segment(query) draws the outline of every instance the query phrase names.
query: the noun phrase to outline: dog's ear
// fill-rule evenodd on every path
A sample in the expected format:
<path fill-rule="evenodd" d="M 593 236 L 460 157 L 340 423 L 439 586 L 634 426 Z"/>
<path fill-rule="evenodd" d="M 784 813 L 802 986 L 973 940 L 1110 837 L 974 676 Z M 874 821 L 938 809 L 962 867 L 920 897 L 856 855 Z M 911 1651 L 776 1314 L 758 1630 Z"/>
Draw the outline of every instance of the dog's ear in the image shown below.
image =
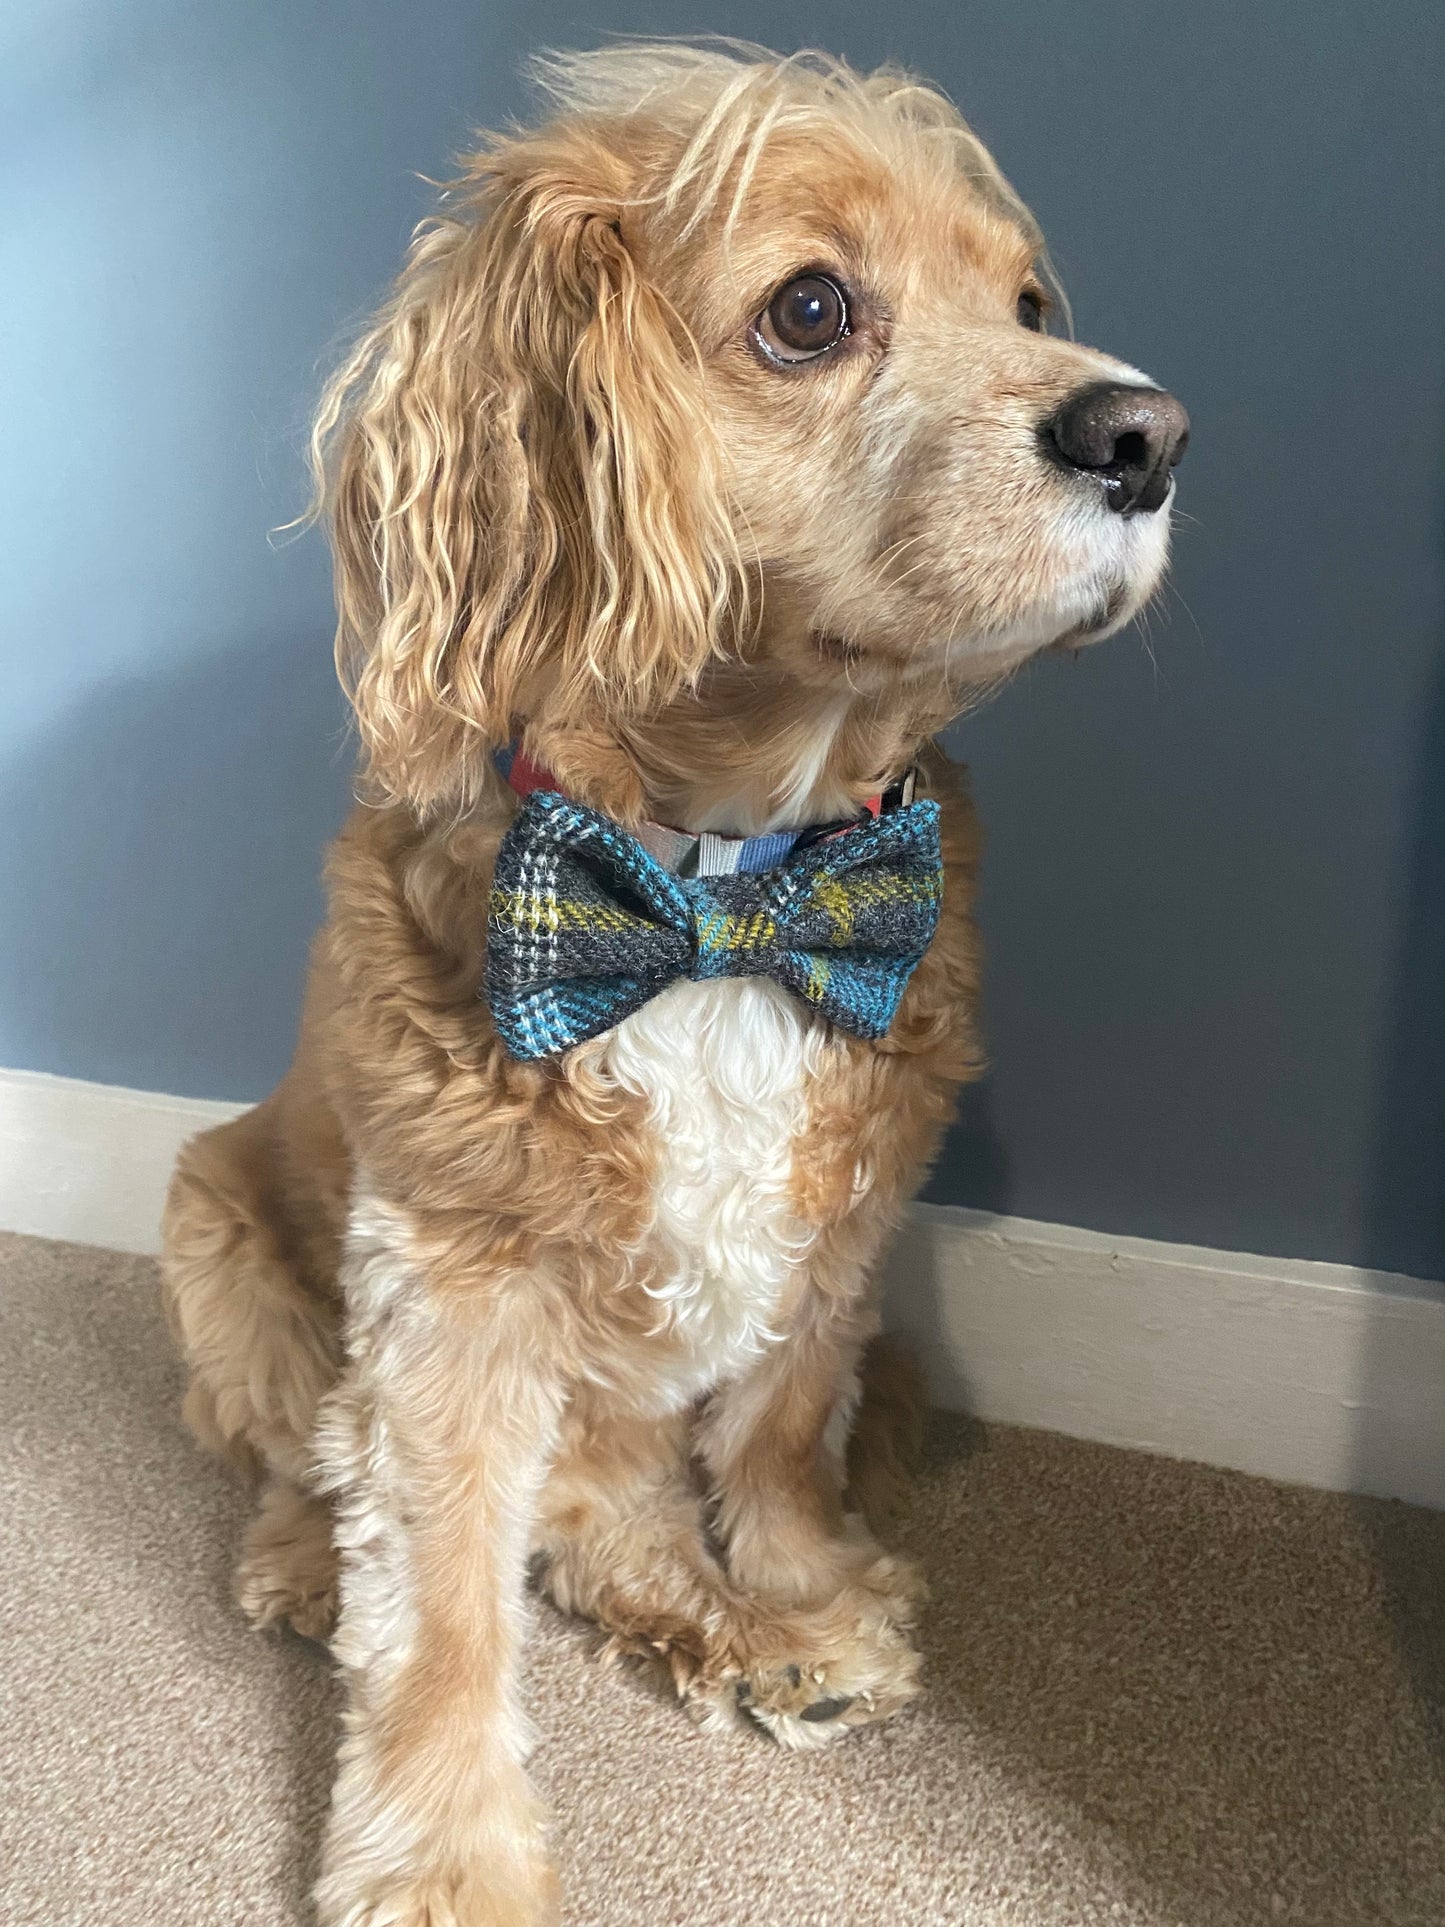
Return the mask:
<path fill-rule="evenodd" d="M 318 420 L 314 450 L 333 526 L 339 615 L 338 660 L 355 708 L 370 770 L 384 792 L 427 806 L 471 795 L 488 752 L 526 721 L 584 726 L 650 709 L 688 685 L 721 642 L 744 583 L 725 500 L 720 457 L 703 401 L 696 351 L 672 308 L 640 270 L 622 231 L 629 184 L 621 161 L 594 142 L 533 136 L 502 143 L 476 159 L 452 193 L 463 205 L 419 230 L 393 299 L 332 383 Z"/>

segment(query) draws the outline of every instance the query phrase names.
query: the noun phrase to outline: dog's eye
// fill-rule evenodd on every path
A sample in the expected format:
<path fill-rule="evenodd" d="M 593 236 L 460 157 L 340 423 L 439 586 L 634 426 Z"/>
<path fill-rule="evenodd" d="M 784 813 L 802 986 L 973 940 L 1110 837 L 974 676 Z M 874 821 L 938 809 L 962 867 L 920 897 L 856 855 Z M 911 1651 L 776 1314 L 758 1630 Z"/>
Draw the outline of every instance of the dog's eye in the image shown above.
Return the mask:
<path fill-rule="evenodd" d="M 815 273 L 796 277 L 778 289 L 753 325 L 753 335 L 772 361 L 790 365 L 814 359 L 836 345 L 848 331 L 848 307 L 843 291 L 832 279 Z"/>
<path fill-rule="evenodd" d="M 1025 289 L 1018 297 L 1016 314 L 1019 324 L 1032 332 L 1043 332 L 1044 303 L 1041 295 L 1033 289 Z"/>

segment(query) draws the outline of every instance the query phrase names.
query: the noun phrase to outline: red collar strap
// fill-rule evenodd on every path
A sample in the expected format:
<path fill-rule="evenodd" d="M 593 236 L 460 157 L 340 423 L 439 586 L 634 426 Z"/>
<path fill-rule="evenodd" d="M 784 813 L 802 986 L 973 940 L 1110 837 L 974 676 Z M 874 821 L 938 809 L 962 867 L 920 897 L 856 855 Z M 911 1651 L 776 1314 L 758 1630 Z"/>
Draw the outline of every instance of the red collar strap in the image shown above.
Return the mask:
<path fill-rule="evenodd" d="M 912 802 L 916 773 L 911 770 L 889 790 L 866 798 L 857 820 L 744 838 L 728 837 L 709 832 L 697 834 L 647 820 L 637 832 L 638 840 L 662 866 L 680 877 L 767 871 L 784 863 L 801 840 L 815 841 L 822 835 L 843 833 L 865 816 L 876 818 L 884 811 Z M 519 798 L 541 790 L 565 795 L 552 774 L 530 760 L 518 741 L 495 754 L 496 767 Z"/>
<path fill-rule="evenodd" d="M 495 760 L 499 770 L 518 797 L 526 797 L 539 789 L 562 794 L 561 787 L 549 771 L 533 762 L 519 744 L 515 742 L 506 749 L 497 752 Z M 875 793 L 863 800 L 862 808 L 875 818 L 881 814 L 887 796 L 891 801 L 892 791 Z"/>

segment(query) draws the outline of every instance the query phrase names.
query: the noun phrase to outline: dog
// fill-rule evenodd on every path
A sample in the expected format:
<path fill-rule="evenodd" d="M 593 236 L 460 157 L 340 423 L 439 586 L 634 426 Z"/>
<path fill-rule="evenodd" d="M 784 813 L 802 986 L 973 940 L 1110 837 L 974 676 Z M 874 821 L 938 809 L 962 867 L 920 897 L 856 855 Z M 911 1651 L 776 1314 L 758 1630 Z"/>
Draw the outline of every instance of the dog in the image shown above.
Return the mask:
<path fill-rule="evenodd" d="M 972 898 L 979 839 L 961 779 L 932 743 L 942 726 L 1044 648 L 1086 645 L 1129 622 L 1161 581 L 1185 412 L 1142 373 L 1046 328 L 1054 295 L 1039 228 L 943 95 L 909 75 L 725 44 L 662 44 L 544 57 L 537 123 L 485 141 L 417 234 L 392 296 L 330 384 L 313 445 L 335 552 L 339 662 L 361 741 L 360 803 L 329 854 L 329 918 L 316 946 L 294 1065 L 268 1100 L 184 1149 L 165 1208 L 163 1290 L 190 1376 L 184 1414 L 198 1438 L 256 1475 L 261 1499 L 238 1565 L 238 1603 L 253 1622 L 333 1639 L 349 1696 L 316 1905 L 324 1927 L 537 1927 L 559 1916 L 515 1681 L 529 1568 L 560 1607 L 595 1620 L 619 1651 L 654 1655 L 703 1721 L 746 1720 L 790 1748 L 827 1745 L 915 1696 L 915 1576 L 873 1538 L 846 1487 L 850 1433 L 864 1491 L 906 1423 L 909 1391 L 875 1341 L 878 1255 L 932 1157 L 961 1084 L 981 1071 Z"/>

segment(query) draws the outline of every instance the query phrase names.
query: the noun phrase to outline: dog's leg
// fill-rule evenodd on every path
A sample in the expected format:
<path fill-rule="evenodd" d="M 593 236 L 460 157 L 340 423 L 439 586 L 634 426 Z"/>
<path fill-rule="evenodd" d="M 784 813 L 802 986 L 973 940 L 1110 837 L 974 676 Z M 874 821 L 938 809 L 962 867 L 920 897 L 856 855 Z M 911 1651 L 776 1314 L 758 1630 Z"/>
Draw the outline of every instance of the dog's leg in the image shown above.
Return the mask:
<path fill-rule="evenodd" d="M 846 1407 L 835 1410 L 834 1424 L 839 1432 L 848 1431 L 845 1451 L 847 1499 L 875 1533 L 885 1530 L 902 1510 L 922 1467 L 929 1383 L 913 1352 L 880 1334 L 866 1346 L 859 1366 L 859 1396 L 851 1417 Z"/>
<path fill-rule="evenodd" d="M 190 1141 L 182 1150 L 168 1193 L 162 1224 L 162 1290 L 169 1323 L 191 1374 L 182 1414 L 199 1442 L 252 1474 L 264 1470 L 291 1479 L 304 1479 L 309 1463 L 309 1441 L 318 1403 L 335 1380 L 340 1346 L 337 1306 L 307 1288 L 289 1259 L 268 1201 L 273 1156 L 263 1106 Z"/>
<path fill-rule="evenodd" d="M 707 1538 L 700 1492 L 689 1472 L 690 1414 L 654 1419 L 600 1412 L 580 1398 L 567 1411 L 558 1452 L 541 1501 L 534 1547 L 542 1560 L 542 1585 L 559 1608 L 591 1618 L 611 1636 L 613 1651 L 662 1662 L 680 1698 L 705 1715 L 724 1700 L 744 1669 L 738 1658 L 739 1600 Z"/>
<path fill-rule="evenodd" d="M 288 1620 L 305 1637 L 326 1638 L 334 1618 L 336 1566 L 329 1506 L 304 1491 L 317 1406 L 335 1380 L 341 1346 L 336 1304 L 307 1287 L 287 1253 L 287 1242 L 273 1217 L 274 1153 L 263 1106 L 187 1144 L 171 1183 L 163 1223 L 163 1290 L 170 1324 L 192 1375 L 182 1411 L 198 1440 L 261 1481 L 261 1509 L 248 1529 L 235 1581 L 237 1602 L 258 1628 Z"/>
<path fill-rule="evenodd" d="M 284 1620 L 305 1637 L 323 1641 L 330 1636 L 336 1616 L 338 1561 L 334 1544 L 330 1505 L 282 1477 L 271 1477 L 263 1488 L 260 1510 L 248 1527 L 236 1575 L 236 1601 L 253 1625 L 263 1629 Z"/>
<path fill-rule="evenodd" d="M 568 1412 L 556 1461 L 543 1496 L 534 1546 L 544 1559 L 543 1585 L 559 1607 L 594 1619 L 611 1637 L 611 1650 L 662 1664 L 678 1696 L 705 1726 L 727 1726 L 749 1715 L 791 1745 L 812 1745 L 840 1730 L 837 1701 L 846 1689 L 857 1707 L 843 1725 L 880 1717 L 899 1703 L 899 1680 L 912 1680 L 913 1661 L 902 1638 L 901 1611 L 882 1612 L 875 1594 L 847 1586 L 821 1603 L 792 1605 L 745 1591 L 732 1581 L 709 1540 L 700 1492 L 690 1469 L 691 1426 L 684 1417 L 656 1420 L 596 1414 L 577 1404 Z M 889 1567 L 892 1590 L 901 1594 L 901 1568 Z"/>
<path fill-rule="evenodd" d="M 349 1704 L 316 1904 L 322 1927 L 547 1927 L 557 1920 L 556 1883 L 546 1860 L 541 1810 L 524 1777 L 527 1731 L 517 1702 L 516 1661 L 524 1611 L 524 1576 L 536 1499 L 553 1447 L 562 1395 L 538 1362 L 541 1338 L 529 1297 L 492 1287 L 481 1305 L 440 1295 L 407 1251 L 405 1234 L 387 1236 L 371 1206 L 370 1227 L 348 1264 L 351 1366 L 319 1418 L 316 1446 L 321 1479 L 333 1494 L 342 1567 L 340 1620 L 333 1648 L 346 1676 Z"/>
<path fill-rule="evenodd" d="M 756 1625 L 769 1629 L 741 1688 L 748 1710 L 786 1745 L 816 1747 L 851 1726 L 889 1716 L 916 1694 L 919 1662 L 908 1638 L 922 1586 L 910 1565 L 881 1551 L 859 1516 L 845 1516 L 843 1505 L 846 1430 L 856 1392 L 861 1330 L 819 1293 L 809 1298 L 786 1341 L 770 1349 L 745 1376 L 717 1392 L 699 1423 L 697 1445 L 715 1490 L 717 1520 L 733 1585 L 753 1596 Z M 771 1631 L 782 1624 L 801 1645 L 781 1654 Z"/>

